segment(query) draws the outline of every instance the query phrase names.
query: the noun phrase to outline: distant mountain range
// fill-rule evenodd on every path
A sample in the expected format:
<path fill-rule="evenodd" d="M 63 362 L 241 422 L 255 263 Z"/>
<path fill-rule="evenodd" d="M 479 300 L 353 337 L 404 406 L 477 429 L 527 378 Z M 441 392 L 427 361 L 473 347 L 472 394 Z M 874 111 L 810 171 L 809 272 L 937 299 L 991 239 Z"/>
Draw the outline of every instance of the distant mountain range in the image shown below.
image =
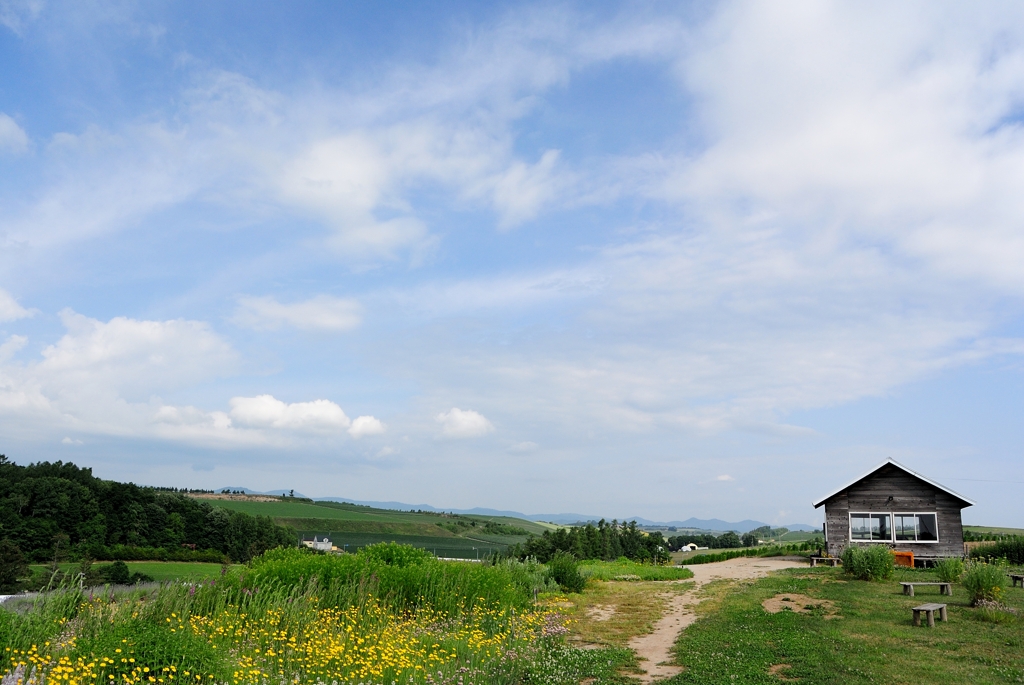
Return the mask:
<path fill-rule="evenodd" d="M 461 509 L 439 508 L 426 504 L 409 504 L 392 501 L 364 501 L 338 497 L 312 498 L 317 501 L 343 502 L 383 509 L 403 511 L 424 511 L 486 516 L 502 516 L 567 525 L 612 518 L 574 513 L 546 514 L 524 514 L 520 512 L 483 508 Z M 753 520 L 745 520 L 737 522 L 730 522 L 719 519 L 704 519 L 690 518 L 684 521 L 657 522 L 640 517 L 625 517 L 621 521 L 636 521 L 637 525 L 694 529 L 706 531 L 734 531 L 742 533 L 771 524 Z M 216 490 L 240 491 L 249 494 L 286 495 L 291 491 L 281 490 L 266 492 L 256 492 L 243 487 L 229 487 Z M 784 527 L 792 531 L 816 531 L 820 527 L 799 523 L 773 527 Z M 296 491 L 295 497 L 306 497 Z"/>

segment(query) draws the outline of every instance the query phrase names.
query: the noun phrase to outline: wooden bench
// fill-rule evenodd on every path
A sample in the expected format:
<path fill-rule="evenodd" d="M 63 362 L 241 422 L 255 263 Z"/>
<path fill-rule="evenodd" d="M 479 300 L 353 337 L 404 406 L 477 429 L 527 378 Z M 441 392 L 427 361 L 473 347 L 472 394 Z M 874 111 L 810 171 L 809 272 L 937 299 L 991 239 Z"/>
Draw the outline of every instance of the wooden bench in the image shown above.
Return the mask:
<path fill-rule="evenodd" d="M 1024 587 L 1024 574 L 1008 574 L 1011 579 L 1013 588 L 1019 583 L 1023 589 Z"/>
<path fill-rule="evenodd" d="M 927 616 L 927 623 L 929 627 L 934 627 L 935 623 L 934 612 L 939 611 L 941 621 L 947 621 L 947 604 L 928 603 L 913 608 L 913 624 L 916 626 L 921 626 L 921 613 L 924 612 Z"/>
<path fill-rule="evenodd" d="M 841 560 L 835 557 L 816 557 L 812 556 L 810 559 L 810 566 L 815 567 L 819 563 L 828 563 L 829 566 L 834 567 L 838 565 Z"/>
<path fill-rule="evenodd" d="M 952 596 L 952 590 L 951 583 L 943 582 L 900 582 L 904 594 L 910 596 L 915 596 L 914 587 L 916 585 L 929 586 L 939 586 L 940 594 L 945 595 Z"/>

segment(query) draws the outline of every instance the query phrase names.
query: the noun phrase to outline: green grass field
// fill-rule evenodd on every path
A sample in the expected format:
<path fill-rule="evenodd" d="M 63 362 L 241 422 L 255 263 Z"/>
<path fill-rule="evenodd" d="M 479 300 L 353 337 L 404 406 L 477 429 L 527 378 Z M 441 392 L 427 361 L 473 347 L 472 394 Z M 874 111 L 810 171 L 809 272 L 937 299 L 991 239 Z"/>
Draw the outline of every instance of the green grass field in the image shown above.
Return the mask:
<path fill-rule="evenodd" d="M 451 521 L 452 517 L 430 512 L 407 512 L 379 509 L 351 504 L 328 502 L 267 502 L 236 500 L 212 500 L 207 500 L 210 504 L 254 515 L 262 515 L 277 519 L 325 519 L 366 523 L 405 524 L 419 526 L 435 526 L 440 523 Z M 459 515 L 455 518 L 485 523 L 489 522 L 515 526 L 537 535 L 558 526 L 509 517 L 495 516 Z"/>
<path fill-rule="evenodd" d="M 714 584 L 704 587 L 709 599 L 697 606 L 700 619 L 683 633 L 676 645 L 678 663 L 686 667 L 684 672 L 668 681 L 671 685 L 693 684 L 775 683 L 786 680 L 820 684 L 891 683 L 895 684 L 1024 683 L 1024 590 L 1007 588 L 1001 601 L 1019 613 L 995 612 L 970 607 L 966 591 L 956 583 L 952 597 L 939 596 L 936 588 L 919 588 L 916 597 L 903 596 L 898 580 L 936 580 L 931 571 L 900 569 L 890 582 L 853 581 L 839 569 L 791 569 L 750 584 Z M 834 612 L 820 607 L 801 613 L 790 610 L 772 614 L 762 608 L 762 601 L 791 592 L 834 603 Z M 912 626 L 912 607 L 928 602 L 947 603 L 949 622 L 938 622 L 934 628 Z M 790 606 L 803 610 L 805 605 L 796 602 Z"/>
<path fill-rule="evenodd" d="M 963 527 L 965 531 L 969 531 L 978 534 L 999 534 L 1020 535 L 1024 536 L 1024 529 L 1018 528 L 983 526 L 973 526 L 965 525 Z"/>
<path fill-rule="evenodd" d="M 395 542 L 425 549 L 439 557 L 446 558 L 471 559 L 482 558 L 490 554 L 504 549 L 506 545 L 474 540 L 463 537 L 437 537 L 404 535 L 381 533 L 365 533 L 342 531 L 318 530 L 307 530 L 300 533 L 308 539 L 314 535 L 326 536 L 337 546 L 348 552 L 353 552 L 365 546 L 382 542 Z"/>
<path fill-rule="evenodd" d="M 288 501 L 267 502 L 240 500 L 212 500 L 207 500 L 213 505 L 253 515 L 269 516 L 282 525 L 290 527 L 306 538 L 316 535 L 328 537 L 338 546 L 351 552 L 369 544 L 394 541 L 430 550 L 443 557 L 462 558 L 482 557 L 528 539 L 526 535 L 489 534 L 482 530 L 487 523 L 510 526 L 538 535 L 557 526 L 502 516 L 451 516 L 434 513 L 405 512 L 379 509 L 345 503 Z"/>
<path fill-rule="evenodd" d="M 221 575 L 222 568 L 221 564 L 211 563 L 183 562 L 163 562 L 149 561 L 143 562 L 127 561 L 127 565 L 130 573 L 139 572 L 153 577 L 155 581 L 167 581 L 181 578 L 216 577 Z M 59 565 L 63 571 L 72 571 L 77 569 L 77 564 L 71 563 L 64 563 Z M 46 569 L 45 565 L 38 564 L 29 566 L 34 572 L 38 569 Z M 94 567 L 104 566 L 113 562 L 95 562 Z"/>

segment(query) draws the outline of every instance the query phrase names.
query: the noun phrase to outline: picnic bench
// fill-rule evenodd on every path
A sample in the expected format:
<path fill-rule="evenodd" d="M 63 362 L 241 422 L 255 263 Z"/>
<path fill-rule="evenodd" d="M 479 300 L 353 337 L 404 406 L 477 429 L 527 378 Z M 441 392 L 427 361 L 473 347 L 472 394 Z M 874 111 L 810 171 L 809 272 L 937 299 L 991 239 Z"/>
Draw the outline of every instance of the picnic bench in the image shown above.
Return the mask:
<path fill-rule="evenodd" d="M 915 585 L 928 586 L 939 586 L 940 594 L 951 596 L 952 594 L 952 584 L 947 582 L 901 582 L 900 584 L 903 588 L 903 594 L 910 596 L 915 596 L 914 587 Z"/>
<path fill-rule="evenodd" d="M 941 621 L 947 621 L 947 604 L 928 603 L 913 608 L 913 624 L 916 626 L 921 626 L 921 612 L 927 614 L 927 623 L 929 627 L 934 627 L 935 623 L 934 611 L 939 611 Z"/>
<path fill-rule="evenodd" d="M 1013 588 L 1019 583 L 1023 589 L 1024 587 L 1024 574 L 1008 574 L 1011 579 Z"/>
<path fill-rule="evenodd" d="M 810 556 L 810 566 L 815 567 L 819 563 L 828 563 L 829 566 L 834 567 L 838 565 L 841 560 L 836 557 L 820 557 Z"/>

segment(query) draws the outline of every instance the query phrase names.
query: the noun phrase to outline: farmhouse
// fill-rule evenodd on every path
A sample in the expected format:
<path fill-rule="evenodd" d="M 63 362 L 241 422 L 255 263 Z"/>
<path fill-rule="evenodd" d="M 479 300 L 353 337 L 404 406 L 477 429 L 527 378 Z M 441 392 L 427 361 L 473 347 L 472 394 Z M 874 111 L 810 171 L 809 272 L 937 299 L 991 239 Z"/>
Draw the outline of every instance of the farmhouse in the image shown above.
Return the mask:
<path fill-rule="evenodd" d="M 898 551 L 913 552 L 915 559 L 932 560 L 944 557 L 961 557 L 964 551 L 961 510 L 974 502 L 890 459 L 860 477 L 813 503 L 815 508 L 825 506 L 824 534 L 828 555 L 839 556 L 848 545 L 886 544 Z"/>

